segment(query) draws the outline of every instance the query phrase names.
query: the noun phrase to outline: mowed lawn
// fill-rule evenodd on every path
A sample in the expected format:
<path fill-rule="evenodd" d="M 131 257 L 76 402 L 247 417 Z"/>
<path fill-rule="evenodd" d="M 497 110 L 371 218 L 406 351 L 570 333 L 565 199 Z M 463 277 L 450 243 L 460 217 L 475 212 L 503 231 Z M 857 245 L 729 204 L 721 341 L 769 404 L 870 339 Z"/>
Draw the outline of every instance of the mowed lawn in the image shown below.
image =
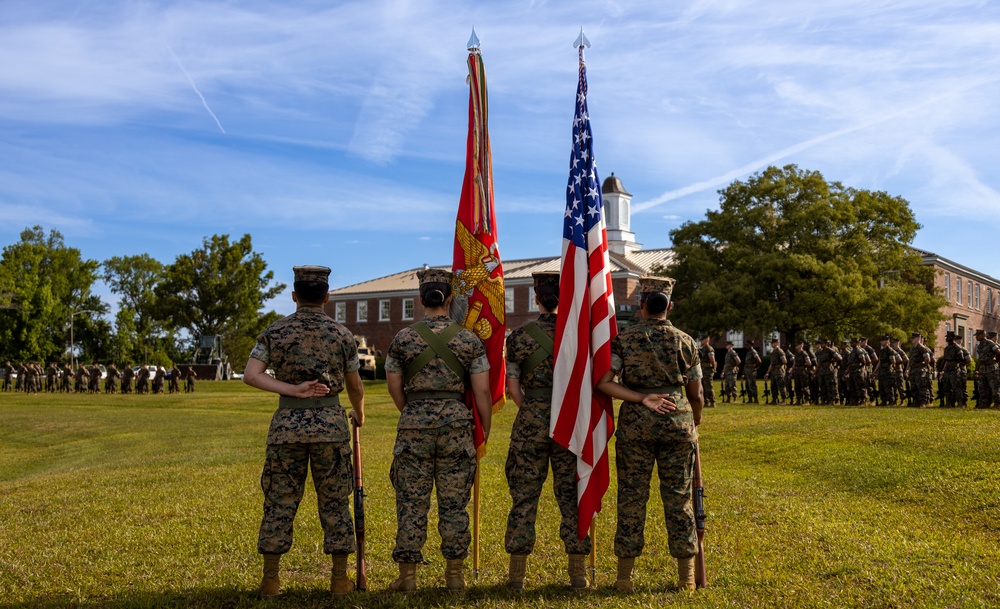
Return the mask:
<path fill-rule="evenodd" d="M 637 562 L 636 595 L 614 593 L 615 476 L 599 521 L 597 588 L 581 595 L 565 590 L 565 556 L 557 536 L 557 511 L 548 488 L 540 510 L 539 541 L 529 561 L 528 591 L 519 596 L 504 590 L 507 561 L 502 538 L 510 501 L 502 470 L 515 409 L 511 404 L 496 417 L 490 451 L 483 463 L 481 575 L 461 601 L 444 592 L 436 520 L 432 517 L 425 567 L 418 570 L 419 593 L 406 598 L 385 592 L 396 571 L 391 559 L 396 514 L 388 474 L 397 416 L 382 383 L 367 383 L 368 423 L 363 430 L 370 590 L 336 601 L 328 597 L 329 561 L 323 554 L 314 493 L 308 489 L 297 519 L 295 546 L 282 562 L 283 599 L 264 603 L 255 597 L 261 563 L 255 547 L 262 503 L 259 482 L 267 427 L 276 399 L 236 382 L 200 383 L 196 394 L 171 396 L 64 396 L 0 394 L 0 607 L 434 607 L 461 604 L 482 607 L 663 607 L 991 607 L 1000 603 L 1000 411 L 727 405 L 707 411 L 701 431 L 708 520 L 706 540 L 710 588 L 692 594 L 671 592 L 666 583 L 674 579 L 655 482 L 649 513 L 646 554 Z"/>

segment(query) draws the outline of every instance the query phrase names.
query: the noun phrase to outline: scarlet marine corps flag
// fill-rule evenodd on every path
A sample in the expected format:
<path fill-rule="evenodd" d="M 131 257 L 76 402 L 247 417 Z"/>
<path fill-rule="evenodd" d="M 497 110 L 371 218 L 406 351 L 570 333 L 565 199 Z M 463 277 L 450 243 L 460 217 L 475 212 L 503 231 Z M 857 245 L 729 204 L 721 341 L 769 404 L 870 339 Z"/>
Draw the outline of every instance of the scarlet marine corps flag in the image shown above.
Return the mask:
<path fill-rule="evenodd" d="M 503 274 L 498 247 L 493 197 L 491 150 L 488 129 L 488 108 L 485 72 L 480 53 L 478 39 L 473 31 L 469 44 L 468 60 L 470 93 L 466 167 L 457 216 L 453 261 L 453 293 L 467 299 L 468 305 L 463 325 L 477 334 L 484 343 L 490 364 L 490 382 L 494 413 L 504 405 L 505 381 L 504 341 L 505 337 L 505 296 Z M 485 454 L 485 441 L 478 414 L 473 401 L 472 408 L 476 421 L 474 435 L 475 444 L 480 457 Z"/>
<path fill-rule="evenodd" d="M 601 501 L 609 485 L 608 441 L 614 430 L 612 398 L 594 390 L 597 382 L 610 368 L 610 344 L 617 332 L 601 187 L 593 154 L 591 128 L 587 106 L 587 85 L 583 48 L 590 45 L 582 31 L 575 45 L 579 50 L 579 76 L 564 227 L 559 304 L 555 342 L 554 380 L 550 428 L 551 438 L 577 455 L 578 507 L 578 537 L 584 539 L 595 514 L 601 510 Z"/>

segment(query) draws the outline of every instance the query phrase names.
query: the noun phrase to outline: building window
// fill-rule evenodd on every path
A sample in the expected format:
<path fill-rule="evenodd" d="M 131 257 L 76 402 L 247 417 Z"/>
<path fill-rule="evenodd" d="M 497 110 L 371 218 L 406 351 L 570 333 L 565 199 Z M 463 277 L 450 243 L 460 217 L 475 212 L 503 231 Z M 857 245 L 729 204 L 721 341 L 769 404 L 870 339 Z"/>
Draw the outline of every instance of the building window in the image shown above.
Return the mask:
<path fill-rule="evenodd" d="M 727 331 L 726 336 L 726 342 L 732 342 L 735 349 L 742 349 L 744 346 L 744 331 Z"/>
<path fill-rule="evenodd" d="M 960 305 L 962 304 L 962 278 L 956 278 L 956 303 Z"/>
<path fill-rule="evenodd" d="M 950 322 L 946 322 L 945 325 L 945 329 L 946 333 L 951 331 L 951 326 Z"/>
<path fill-rule="evenodd" d="M 505 288 L 505 308 L 507 313 L 511 313 L 515 311 L 514 288 Z"/>
<path fill-rule="evenodd" d="M 357 307 L 356 312 L 357 322 L 367 322 L 368 314 L 368 301 L 357 301 Z"/>
<path fill-rule="evenodd" d="M 992 288 L 988 287 L 986 291 L 986 304 L 985 311 L 988 315 L 993 313 L 993 293 Z"/>
<path fill-rule="evenodd" d="M 403 320 L 412 320 L 414 313 L 414 298 L 405 298 L 403 301 Z"/>
<path fill-rule="evenodd" d="M 975 284 L 975 309 L 980 310 L 980 306 L 981 302 L 980 298 L 981 288 L 980 284 Z"/>
<path fill-rule="evenodd" d="M 391 308 L 390 307 L 390 300 L 379 300 L 379 321 L 389 321 Z"/>
<path fill-rule="evenodd" d="M 950 277 L 950 273 L 946 272 L 944 274 L 944 296 L 947 301 L 951 302 L 951 292 Z"/>
<path fill-rule="evenodd" d="M 968 293 L 967 306 L 972 309 L 973 306 L 973 284 L 971 280 L 968 283 Z"/>
<path fill-rule="evenodd" d="M 529 287 L 528 294 L 528 311 L 532 312 L 536 312 L 540 310 L 538 306 L 535 301 L 535 291 L 533 286 Z"/>
<path fill-rule="evenodd" d="M 346 323 L 346 302 L 336 302 L 335 305 L 335 320 L 339 323 Z"/>

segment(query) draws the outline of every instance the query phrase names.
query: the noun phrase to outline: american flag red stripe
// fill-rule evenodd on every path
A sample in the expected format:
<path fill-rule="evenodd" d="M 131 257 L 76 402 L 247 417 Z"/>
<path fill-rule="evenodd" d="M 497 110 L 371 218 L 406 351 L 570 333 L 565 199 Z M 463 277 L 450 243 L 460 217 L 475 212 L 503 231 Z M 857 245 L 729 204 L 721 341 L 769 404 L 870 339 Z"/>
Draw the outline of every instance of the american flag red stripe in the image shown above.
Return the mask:
<path fill-rule="evenodd" d="M 560 305 L 555 342 L 554 382 L 550 434 L 553 439 L 577 455 L 578 503 L 578 536 L 585 538 L 594 515 L 601 510 L 601 502 L 609 484 L 608 442 L 614 431 L 613 408 L 611 398 L 595 390 L 596 383 L 610 368 L 610 344 L 617 332 L 614 301 L 600 184 L 594 161 L 591 130 L 586 100 L 587 92 L 586 71 L 581 57 L 566 208 L 560 284 Z"/>

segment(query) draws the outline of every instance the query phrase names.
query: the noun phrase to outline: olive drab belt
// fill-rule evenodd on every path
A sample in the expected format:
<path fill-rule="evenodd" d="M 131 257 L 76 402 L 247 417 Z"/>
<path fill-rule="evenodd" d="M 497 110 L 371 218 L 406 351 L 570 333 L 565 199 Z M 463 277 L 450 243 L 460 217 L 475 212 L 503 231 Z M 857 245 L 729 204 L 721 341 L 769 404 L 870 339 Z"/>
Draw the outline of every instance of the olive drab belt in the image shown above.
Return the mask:
<path fill-rule="evenodd" d="M 460 401 L 464 399 L 464 394 L 460 392 L 440 391 L 415 391 L 411 392 L 407 392 L 406 395 L 407 403 L 419 400 L 443 399 L 456 400 Z"/>
<path fill-rule="evenodd" d="M 307 398 L 298 398 L 282 395 L 279 398 L 279 408 L 288 409 L 307 409 L 331 407 L 340 405 L 339 393 L 331 396 L 327 396 Z"/>
<path fill-rule="evenodd" d="M 551 398 L 553 390 L 553 387 L 538 387 L 534 388 L 523 389 L 523 394 L 525 398 Z"/>

